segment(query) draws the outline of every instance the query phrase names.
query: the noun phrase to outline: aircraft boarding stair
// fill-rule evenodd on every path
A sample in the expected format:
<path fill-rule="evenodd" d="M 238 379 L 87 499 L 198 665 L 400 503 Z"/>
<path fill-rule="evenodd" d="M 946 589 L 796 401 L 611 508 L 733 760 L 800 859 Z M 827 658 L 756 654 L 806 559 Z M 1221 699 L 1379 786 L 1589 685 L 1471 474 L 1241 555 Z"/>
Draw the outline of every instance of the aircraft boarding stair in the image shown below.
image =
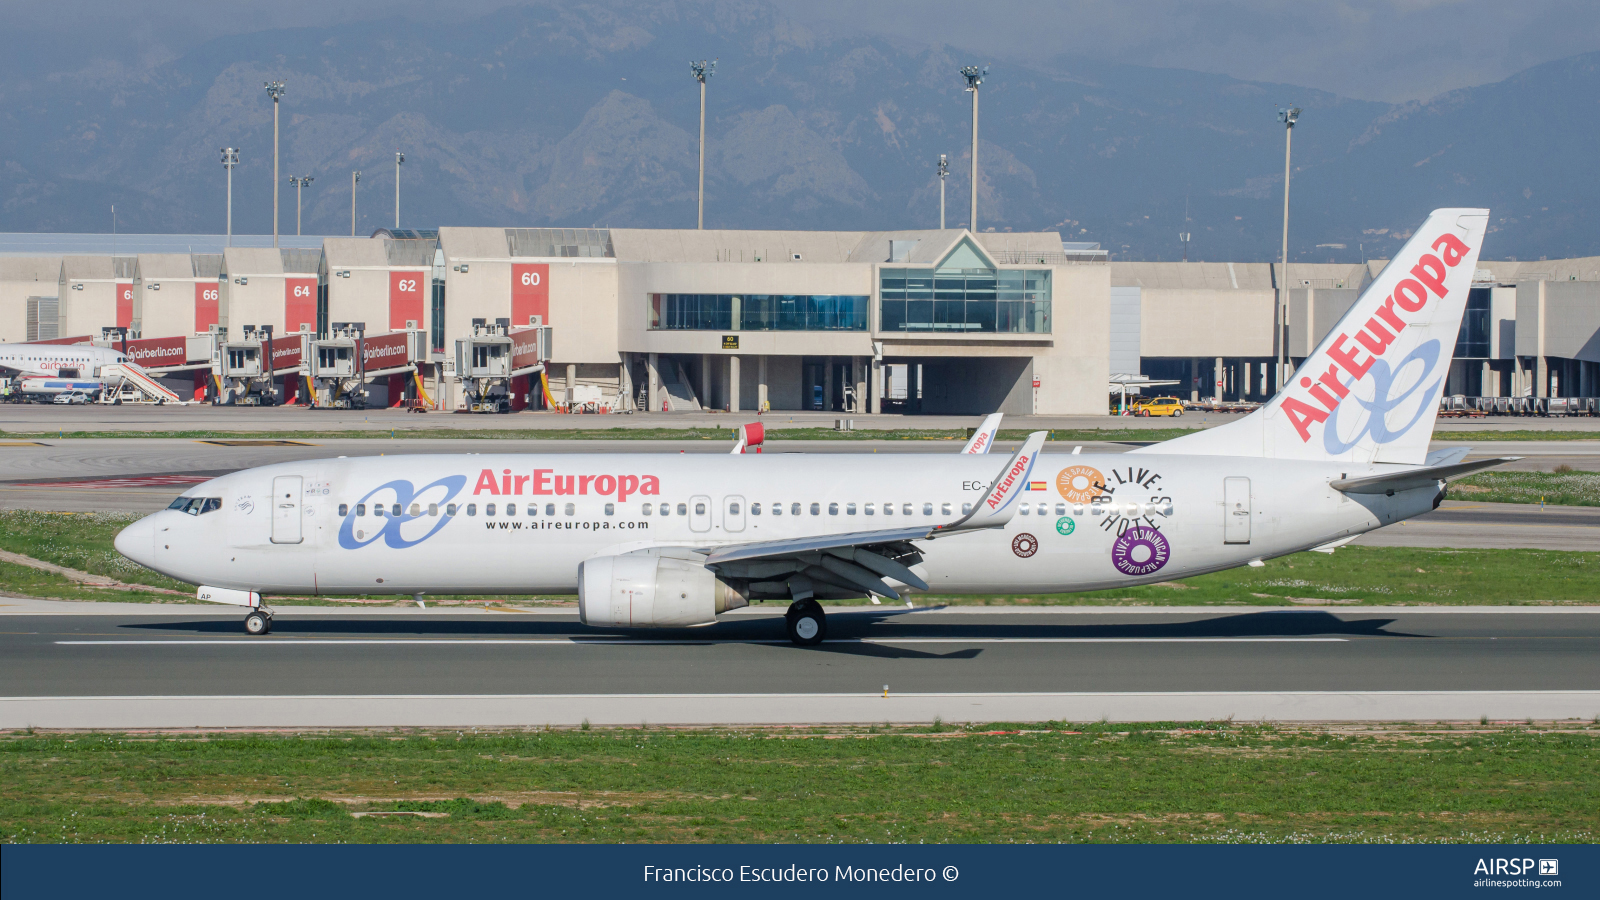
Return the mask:
<path fill-rule="evenodd" d="M 164 387 L 140 366 L 134 363 L 113 363 L 101 367 L 101 380 L 107 386 L 102 393 L 102 402 L 113 403 L 130 403 L 179 404 L 183 402 L 179 395 Z"/>

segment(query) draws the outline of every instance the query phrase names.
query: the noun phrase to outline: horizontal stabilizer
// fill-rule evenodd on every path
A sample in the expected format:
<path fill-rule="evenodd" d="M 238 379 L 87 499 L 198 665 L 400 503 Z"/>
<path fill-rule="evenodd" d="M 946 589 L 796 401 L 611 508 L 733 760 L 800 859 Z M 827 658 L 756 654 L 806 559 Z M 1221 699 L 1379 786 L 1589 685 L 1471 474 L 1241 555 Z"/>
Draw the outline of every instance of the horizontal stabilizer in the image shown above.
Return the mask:
<path fill-rule="evenodd" d="M 1330 482 L 1331 486 L 1345 493 L 1356 494 L 1388 494 L 1436 485 L 1439 481 L 1461 476 L 1521 459 L 1521 457 L 1503 457 L 1412 469 L 1379 475 L 1340 479 Z"/>

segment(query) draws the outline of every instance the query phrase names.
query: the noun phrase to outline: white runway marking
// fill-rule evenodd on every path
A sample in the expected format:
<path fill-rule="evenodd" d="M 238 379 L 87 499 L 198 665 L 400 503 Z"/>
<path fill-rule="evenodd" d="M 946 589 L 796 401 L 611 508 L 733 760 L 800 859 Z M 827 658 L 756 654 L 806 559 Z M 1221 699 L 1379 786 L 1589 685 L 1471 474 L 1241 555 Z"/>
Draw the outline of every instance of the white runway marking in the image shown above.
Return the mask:
<path fill-rule="evenodd" d="M 119 640 L 62 640 L 54 643 L 65 646 L 243 646 L 258 647 L 295 645 L 306 646 L 356 645 L 361 646 L 397 645 L 448 645 L 465 646 L 498 645 L 557 646 L 603 645 L 666 646 L 733 644 L 789 644 L 788 639 L 659 639 L 560 638 L 556 639 L 284 639 L 240 637 L 228 639 Z M 1062 643 L 1066 644 L 1133 643 L 1327 643 L 1348 642 L 1346 638 L 1333 637 L 1093 638 L 958 638 L 870 638 L 824 640 L 825 644 L 977 644 L 1004 643 Z"/>

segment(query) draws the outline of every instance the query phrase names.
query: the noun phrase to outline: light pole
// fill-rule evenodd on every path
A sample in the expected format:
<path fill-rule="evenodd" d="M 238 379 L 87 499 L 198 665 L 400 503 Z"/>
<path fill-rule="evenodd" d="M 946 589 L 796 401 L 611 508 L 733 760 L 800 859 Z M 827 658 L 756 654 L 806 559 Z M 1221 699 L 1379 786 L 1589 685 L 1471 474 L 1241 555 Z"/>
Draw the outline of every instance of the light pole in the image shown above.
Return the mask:
<path fill-rule="evenodd" d="M 290 183 L 296 187 L 297 195 L 297 237 L 302 234 L 301 224 L 302 222 L 302 189 L 314 180 L 314 176 L 302 176 L 298 177 L 291 175 L 289 178 Z"/>
<path fill-rule="evenodd" d="M 264 82 L 264 87 L 273 101 L 274 136 L 273 141 L 273 183 L 274 187 L 273 204 L 273 226 L 274 248 L 279 247 L 279 192 L 277 186 L 279 178 L 279 101 L 284 92 L 284 82 L 280 81 Z"/>
<path fill-rule="evenodd" d="M 938 165 L 938 176 L 940 180 L 940 229 L 944 231 L 946 224 L 946 212 L 945 195 L 946 180 L 949 170 L 947 154 L 940 154 Z"/>
<path fill-rule="evenodd" d="M 692 73 L 698 82 L 700 89 L 699 161 L 697 229 L 703 229 L 705 156 L 706 82 L 714 73 L 717 60 L 713 59 L 709 63 L 705 60 L 690 63 Z"/>
<path fill-rule="evenodd" d="M 977 233 L 978 169 L 978 109 L 979 93 L 978 88 L 987 74 L 988 67 L 965 66 L 959 71 L 966 78 L 968 85 L 966 90 L 972 94 L 971 190 L 969 224 L 971 232 Z"/>
<path fill-rule="evenodd" d="M 232 169 L 239 163 L 239 150 L 229 147 L 220 149 L 221 161 L 227 173 L 227 204 L 226 211 L 227 246 L 231 247 L 231 191 Z"/>
<path fill-rule="evenodd" d="M 1187 247 L 1192 235 L 1188 232 L 1180 232 L 1178 236 L 1182 247 L 1182 261 L 1187 263 Z"/>
<path fill-rule="evenodd" d="M 1291 169 L 1292 131 L 1302 110 L 1292 106 L 1278 111 L 1278 119 L 1286 126 L 1284 207 L 1281 252 L 1280 280 L 1278 294 L 1278 321 L 1275 325 L 1277 332 L 1275 339 L 1280 348 L 1277 361 L 1278 375 L 1276 388 L 1285 384 L 1290 375 L 1288 339 L 1290 323 L 1287 256 L 1289 217 L 1289 196 Z"/>
<path fill-rule="evenodd" d="M 395 179 L 395 228 L 398 229 L 400 225 L 400 168 L 404 161 L 404 156 L 402 152 L 396 150 L 395 157 L 395 166 L 396 170 Z"/>
<path fill-rule="evenodd" d="M 351 176 L 352 182 L 351 215 L 351 235 L 353 238 L 356 234 L 356 187 L 359 181 L 361 174 L 360 170 L 353 170 Z"/>

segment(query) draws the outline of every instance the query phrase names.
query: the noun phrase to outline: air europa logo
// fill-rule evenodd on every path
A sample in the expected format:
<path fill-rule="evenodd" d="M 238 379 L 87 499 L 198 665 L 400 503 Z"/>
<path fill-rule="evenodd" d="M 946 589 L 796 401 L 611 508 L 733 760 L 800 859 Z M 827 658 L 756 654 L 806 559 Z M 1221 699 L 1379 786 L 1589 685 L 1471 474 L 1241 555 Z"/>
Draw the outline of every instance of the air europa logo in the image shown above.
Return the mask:
<path fill-rule="evenodd" d="M 606 496 L 616 495 L 618 502 L 626 502 L 629 496 L 635 494 L 654 496 L 660 493 L 659 477 L 651 475 L 557 475 L 553 469 L 533 469 L 531 475 L 516 475 L 509 469 L 503 469 L 498 476 L 490 469 L 482 469 L 473 491 L 473 495 L 487 494 L 495 496 L 546 495 L 587 495 L 591 493 Z"/>
<path fill-rule="evenodd" d="M 1026 455 L 1019 455 L 1016 460 L 1006 472 L 995 490 L 990 495 L 986 503 L 991 511 L 997 511 L 1002 508 L 1014 498 L 1014 488 L 1021 482 L 1026 480 L 1026 474 L 1032 470 L 1033 458 Z"/>
<path fill-rule="evenodd" d="M 409 480 L 398 479 L 384 484 L 370 491 L 357 502 L 343 519 L 338 536 L 339 545 L 346 549 L 360 549 L 382 538 L 391 549 L 402 549 L 417 545 L 434 535 L 453 518 L 441 508 L 436 516 L 428 515 L 428 506 L 442 507 L 465 487 L 465 475 L 451 475 L 439 479 L 418 490 Z M 370 501 L 373 508 L 374 519 L 356 518 Z M 384 515 L 386 505 L 390 514 Z"/>
<path fill-rule="evenodd" d="M 1389 429 L 1383 417 L 1415 394 L 1440 357 L 1438 340 L 1422 343 L 1392 368 L 1385 356 L 1407 326 L 1409 315 L 1422 312 L 1433 296 L 1442 299 L 1449 293 L 1444 281 L 1449 270 L 1460 264 L 1470 248 L 1452 234 L 1441 235 L 1430 244 L 1435 253 L 1424 253 L 1408 274 L 1412 277 L 1402 279 L 1353 339 L 1342 332 L 1327 346 L 1326 355 L 1333 360 L 1324 373 L 1311 372 L 1297 381 L 1314 403 L 1293 395 L 1285 398 L 1281 407 L 1303 442 L 1309 442 L 1311 424 L 1325 423 L 1324 440 L 1330 453 L 1343 453 L 1369 433 L 1377 443 L 1386 443 L 1399 437 L 1420 419 L 1425 409 L 1419 408 L 1417 416 L 1399 429 Z M 1356 398 L 1356 402 L 1370 413 L 1371 419 L 1348 441 L 1338 436 L 1337 413 L 1354 385 L 1372 372 L 1373 399 Z M 1410 387 L 1397 397 L 1390 394 L 1399 373 L 1415 361 L 1423 368 Z M 1437 381 L 1422 390 L 1424 398 L 1431 396 Z M 1351 377 L 1347 383 L 1340 376 L 1341 369 Z"/>

